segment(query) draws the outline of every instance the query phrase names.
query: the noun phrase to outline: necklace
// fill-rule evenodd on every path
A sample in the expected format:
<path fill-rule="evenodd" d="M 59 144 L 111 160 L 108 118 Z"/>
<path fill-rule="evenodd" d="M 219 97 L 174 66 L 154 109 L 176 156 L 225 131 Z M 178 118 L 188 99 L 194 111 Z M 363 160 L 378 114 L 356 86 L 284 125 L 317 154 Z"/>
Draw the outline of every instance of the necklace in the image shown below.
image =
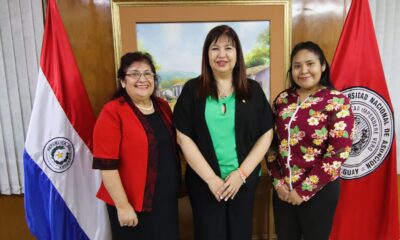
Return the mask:
<path fill-rule="evenodd" d="M 223 88 L 222 86 L 218 86 L 218 94 L 220 99 L 222 99 L 226 98 L 232 94 L 233 90 L 233 86 L 231 85 L 228 87 Z"/>
<path fill-rule="evenodd" d="M 152 111 L 154 108 L 153 103 L 154 102 L 150 101 L 150 105 L 149 107 L 143 106 L 139 104 L 134 103 L 136 107 L 142 110 L 147 111 Z"/>

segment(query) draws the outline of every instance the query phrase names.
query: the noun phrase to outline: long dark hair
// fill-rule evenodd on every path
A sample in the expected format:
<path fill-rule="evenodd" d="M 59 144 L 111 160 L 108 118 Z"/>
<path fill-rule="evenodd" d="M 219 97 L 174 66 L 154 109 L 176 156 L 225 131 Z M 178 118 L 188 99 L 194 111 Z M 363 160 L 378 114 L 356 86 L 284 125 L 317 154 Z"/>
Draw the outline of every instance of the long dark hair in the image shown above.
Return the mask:
<path fill-rule="evenodd" d="M 319 46 L 319 45 L 311 41 L 307 41 L 305 42 L 301 42 L 297 44 L 296 44 L 291 53 L 290 62 L 290 67 L 287 73 L 287 77 L 289 78 L 290 82 L 290 88 L 295 89 L 301 88 L 295 82 L 292 75 L 292 64 L 294 56 L 300 51 L 303 50 L 307 50 L 314 53 L 318 58 L 321 65 L 321 66 L 325 64 L 325 69 L 322 73 L 321 78 L 319 83 L 323 86 L 328 87 L 326 88 L 334 89 L 334 85 L 333 87 L 330 77 L 330 67 L 322 49 Z"/>
<path fill-rule="evenodd" d="M 156 73 L 156 69 L 152 58 L 150 54 L 143 52 L 138 51 L 134 52 L 131 52 L 127 53 L 121 57 L 120 65 L 118 71 L 117 70 L 118 85 L 117 89 L 114 93 L 112 97 L 112 99 L 116 99 L 122 96 L 126 99 L 130 99 L 130 98 L 124 87 L 123 89 L 120 81 L 124 81 L 126 74 L 127 69 L 135 62 L 143 62 L 149 65 L 151 69 L 151 70 L 154 74 L 154 90 L 152 94 L 152 97 L 154 97 L 157 89 L 158 81 L 158 77 Z"/>
<path fill-rule="evenodd" d="M 233 78 L 232 82 L 234 89 L 236 97 L 240 99 L 248 99 L 250 94 L 249 89 L 249 83 L 246 76 L 245 66 L 243 54 L 241 45 L 238 36 L 234 30 L 230 27 L 226 25 L 221 25 L 213 28 L 208 34 L 206 38 L 203 46 L 202 57 L 202 62 L 200 80 L 200 85 L 198 89 L 198 93 L 201 98 L 206 98 L 207 96 L 211 96 L 216 99 L 218 99 L 218 91 L 216 83 L 212 71 L 209 61 L 208 53 L 210 45 L 218 41 L 219 37 L 225 36 L 231 41 L 236 49 L 237 56 L 237 61 L 234 67 L 233 72 Z"/>

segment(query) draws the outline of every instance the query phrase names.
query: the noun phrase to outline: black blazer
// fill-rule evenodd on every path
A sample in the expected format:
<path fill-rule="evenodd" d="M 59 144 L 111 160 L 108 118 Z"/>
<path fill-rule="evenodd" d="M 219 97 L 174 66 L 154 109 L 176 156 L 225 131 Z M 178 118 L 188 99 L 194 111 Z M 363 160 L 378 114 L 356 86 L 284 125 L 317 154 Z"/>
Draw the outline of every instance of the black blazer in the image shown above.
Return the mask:
<path fill-rule="evenodd" d="M 189 137 L 195 142 L 200 151 L 216 174 L 220 176 L 220 170 L 210 134 L 205 119 L 205 108 L 206 100 L 198 97 L 196 89 L 200 83 L 199 77 L 188 81 L 184 86 L 181 94 L 175 106 L 173 116 L 173 122 L 177 130 Z M 250 91 L 251 95 L 248 100 L 236 99 L 235 126 L 236 141 L 237 153 L 239 165 L 242 163 L 258 139 L 265 133 L 273 127 L 273 117 L 271 108 L 259 84 L 253 80 L 249 80 L 250 84 Z M 260 164 L 248 177 L 246 181 L 246 187 L 255 186 L 259 174 Z M 188 166 L 186 174 L 186 178 L 194 178 L 195 182 L 202 181 L 200 177 Z"/>

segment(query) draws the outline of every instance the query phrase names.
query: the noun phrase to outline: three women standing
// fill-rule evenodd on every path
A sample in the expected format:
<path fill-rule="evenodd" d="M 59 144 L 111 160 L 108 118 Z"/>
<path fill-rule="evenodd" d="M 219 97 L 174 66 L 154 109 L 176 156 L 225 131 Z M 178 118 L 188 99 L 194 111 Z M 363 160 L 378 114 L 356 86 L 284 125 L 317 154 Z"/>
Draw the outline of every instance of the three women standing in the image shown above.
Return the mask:
<path fill-rule="evenodd" d="M 240 240 L 251 239 L 253 202 L 256 185 L 260 171 L 260 163 L 264 157 L 270 145 L 272 138 L 272 113 L 268 102 L 259 84 L 246 78 L 244 60 L 240 42 L 234 30 L 226 25 L 214 27 L 208 34 L 203 47 L 201 76 L 191 80 L 186 83 L 174 109 L 174 123 L 177 130 L 177 140 L 189 165 L 186 172 L 186 181 L 194 218 L 195 234 L 197 240 Z"/>
<path fill-rule="evenodd" d="M 260 164 L 272 141 L 272 112 L 261 87 L 254 81 L 247 79 L 241 45 L 237 35 L 232 28 L 222 24 L 208 32 L 203 48 L 201 76 L 187 82 L 176 104 L 173 117 L 177 133 L 177 140 L 189 165 L 186 172 L 186 181 L 194 218 L 196 240 L 240 240 L 251 239 L 254 196 L 260 169 Z M 179 181 L 179 164 L 175 149 L 175 136 L 168 104 L 154 95 L 157 79 L 155 67 L 149 55 L 138 52 L 123 55 L 118 73 L 120 85 L 112 101 L 106 104 L 101 112 L 94 131 L 94 168 L 102 170 L 103 182 L 97 196 L 107 203 L 114 239 L 179 239 L 177 198 Z M 348 158 L 351 148 L 351 136 L 354 120 L 348 99 L 332 87 L 329 77 L 329 66 L 321 49 L 311 41 L 297 44 L 291 55 L 291 65 L 288 75 L 291 81 L 291 87 L 280 94 L 273 103 L 276 116 L 275 125 L 279 149 L 276 159 L 269 158 L 268 166 L 273 177 L 275 190 L 273 200 L 278 239 L 328 239 L 339 194 L 339 176 L 341 164 Z"/>
<path fill-rule="evenodd" d="M 348 98 L 338 91 L 334 90 L 330 80 L 330 72 L 329 65 L 320 47 L 312 42 L 301 42 L 294 47 L 291 54 L 291 64 L 288 74 L 290 81 L 290 87 L 278 95 L 274 102 L 275 122 L 275 129 L 279 147 L 276 157 L 270 157 L 267 164 L 273 178 L 274 192 L 273 201 L 276 231 L 279 240 L 290 240 L 329 239 L 330 232 L 337 203 L 340 189 L 339 178 L 341 165 L 349 156 L 352 144 L 352 133 L 354 122 L 354 118 Z"/>

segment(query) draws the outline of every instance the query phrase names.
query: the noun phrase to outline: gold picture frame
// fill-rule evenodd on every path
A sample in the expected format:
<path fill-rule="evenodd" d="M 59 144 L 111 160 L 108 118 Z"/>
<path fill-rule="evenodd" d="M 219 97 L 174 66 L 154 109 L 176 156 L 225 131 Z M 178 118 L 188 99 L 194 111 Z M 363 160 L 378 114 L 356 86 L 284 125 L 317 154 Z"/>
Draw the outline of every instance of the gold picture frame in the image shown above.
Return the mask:
<path fill-rule="evenodd" d="M 138 1 L 112 0 L 112 16 L 115 62 L 116 69 L 118 68 L 120 59 L 124 53 L 138 50 L 136 35 L 136 23 L 152 23 L 203 22 L 255 21 L 270 21 L 270 75 L 271 73 L 270 99 L 274 99 L 277 94 L 285 88 L 286 72 L 289 66 L 289 58 L 291 38 L 291 11 L 290 0 L 268 0 L 228 1 L 224 0 L 202 1 Z"/>

